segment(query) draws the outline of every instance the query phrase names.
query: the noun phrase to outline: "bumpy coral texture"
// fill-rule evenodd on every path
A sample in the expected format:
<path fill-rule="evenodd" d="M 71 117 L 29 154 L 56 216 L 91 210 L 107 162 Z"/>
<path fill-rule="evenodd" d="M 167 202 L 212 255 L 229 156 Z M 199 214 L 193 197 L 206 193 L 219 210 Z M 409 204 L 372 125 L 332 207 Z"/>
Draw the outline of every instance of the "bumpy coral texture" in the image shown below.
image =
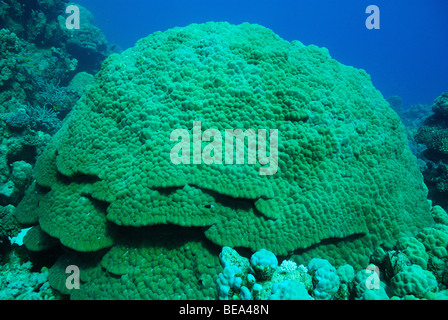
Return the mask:
<path fill-rule="evenodd" d="M 415 136 L 416 141 L 427 146 L 430 151 L 434 151 L 438 153 L 435 157 L 435 159 L 445 157 L 448 153 L 448 91 L 437 98 L 432 106 L 434 114 L 426 119 L 423 125 L 420 127 Z"/>
<path fill-rule="evenodd" d="M 42 230 L 76 251 L 95 251 L 117 245 L 120 234 L 114 226 L 137 227 L 171 224 L 187 227 L 203 227 L 205 237 L 219 246 L 245 247 L 255 251 L 264 247 L 280 256 L 307 247 L 326 252 L 321 257 L 363 264 L 373 248 L 384 242 L 390 243 L 400 236 L 415 234 L 418 229 L 432 224 L 421 175 L 410 152 L 401 122 L 372 84 L 365 71 L 342 65 L 330 57 L 326 49 L 286 41 L 262 26 L 246 24 L 236 26 L 226 23 L 206 23 L 154 33 L 120 55 L 114 54 L 105 61 L 90 91 L 81 99 L 36 165 L 36 182 L 42 193 L 30 193 L 20 208 L 19 216 L 36 215 Z M 259 176 L 260 163 L 237 165 L 173 164 L 170 160 L 170 150 L 178 141 L 170 141 L 170 133 L 177 128 L 191 130 L 194 121 L 201 121 L 203 130 L 213 128 L 223 133 L 225 129 L 279 129 L 278 172 L 270 176 Z"/>

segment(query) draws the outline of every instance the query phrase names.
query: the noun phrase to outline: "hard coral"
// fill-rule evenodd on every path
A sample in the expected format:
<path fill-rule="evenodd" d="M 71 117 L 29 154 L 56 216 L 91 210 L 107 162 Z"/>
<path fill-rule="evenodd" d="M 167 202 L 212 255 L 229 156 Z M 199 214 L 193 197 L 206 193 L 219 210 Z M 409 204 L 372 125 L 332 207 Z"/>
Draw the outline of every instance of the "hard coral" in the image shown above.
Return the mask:
<path fill-rule="evenodd" d="M 420 127 L 415 136 L 415 139 L 418 143 L 425 144 L 431 152 L 435 152 L 435 155 L 431 155 L 430 158 L 434 159 L 435 158 L 446 157 L 448 154 L 448 93 L 444 93 L 436 99 L 432 107 L 434 114 L 425 120 L 424 124 Z"/>
<path fill-rule="evenodd" d="M 108 248 L 119 258 L 110 268 L 120 264 L 126 251 L 135 252 L 137 244 L 131 243 L 119 250 L 125 230 L 153 228 L 160 224 L 175 225 L 200 232 L 211 242 L 220 246 L 244 247 L 254 251 L 264 248 L 278 255 L 284 255 L 301 248 L 304 256 L 318 254 L 332 261 L 352 262 L 355 267 L 363 264 L 377 243 L 394 243 L 396 238 L 416 233 L 419 229 L 433 224 L 421 175 L 408 146 L 401 121 L 373 85 L 365 72 L 339 63 L 330 57 L 327 50 L 284 40 L 262 26 L 248 24 L 206 23 L 152 34 L 121 54 L 113 54 L 103 64 L 92 87 L 68 117 L 36 164 L 36 193 L 28 193 L 17 215 L 29 222 L 38 216 L 41 229 L 74 251 L 95 253 Z M 236 165 L 176 164 L 170 161 L 170 152 L 175 144 L 170 138 L 174 129 L 192 130 L 193 121 L 201 121 L 203 128 L 223 132 L 227 129 L 277 129 L 279 133 L 278 154 L 278 170 L 275 175 L 260 176 L 261 163 Z M 128 263 L 128 277 L 123 282 L 96 268 L 98 274 L 84 283 L 85 290 L 108 287 L 108 293 L 127 284 L 135 297 L 140 291 L 153 298 L 156 289 L 138 290 L 137 286 L 146 286 L 138 274 L 138 262 Z M 162 297 L 179 297 L 179 291 L 175 290 Z M 154 245 L 148 239 L 145 250 L 152 250 Z M 176 239 L 179 248 L 189 239 Z M 217 261 L 211 261 L 210 269 L 216 268 Z M 176 284 L 180 289 L 186 285 L 182 281 Z M 75 293 L 88 296 L 87 290 Z M 144 238 L 151 239 L 152 230 Z M 179 267 L 194 268 L 193 264 Z"/>

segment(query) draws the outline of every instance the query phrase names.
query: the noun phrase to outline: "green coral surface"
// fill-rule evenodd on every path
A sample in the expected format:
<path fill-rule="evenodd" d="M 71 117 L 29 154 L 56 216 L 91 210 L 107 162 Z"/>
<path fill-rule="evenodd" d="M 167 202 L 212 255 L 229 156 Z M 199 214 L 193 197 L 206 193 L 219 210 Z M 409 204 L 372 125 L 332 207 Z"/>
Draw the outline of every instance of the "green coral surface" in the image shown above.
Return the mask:
<path fill-rule="evenodd" d="M 18 220 L 39 224 L 42 231 L 57 239 L 71 251 L 71 256 L 100 258 L 85 273 L 84 290 L 75 294 L 76 298 L 149 298 L 214 298 L 214 293 L 207 288 L 209 277 L 216 277 L 219 265 L 216 248 L 221 246 L 242 247 L 254 251 L 265 248 L 280 256 L 295 253 L 304 257 L 319 256 L 337 264 L 350 263 L 358 269 L 365 266 L 373 249 L 382 244 L 394 244 L 399 237 L 415 235 L 420 229 L 433 224 L 421 174 L 409 149 L 403 125 L 397 115 L 374 87 L 366 71 L 344 65 L 331 58 L 326 49 L 283 40 L 272 31 L 259 25 L 208 22 L 151 34 L 121 54 L 113 54 L 105 61 L 92 86 L 68 116 L 44 153 L 38 159 L 35 170 L 37 192 L 29 192 L 17 209 Z M 262 164 L 173 164 L 169 154 L 177 142 L 169 138 L 174 129 L 184 129 L 191 132 L 194 121 L 201 121 L 202 130 L 215 129 L 223 133 L 227 129 L 278 130 L 278 170 L 273 175 L 259 175 Z M 163 234 L 168 243 L 160 241 L 160 232 L 151 232 L 158 225 L 168 225 Z M 126 240 L 129 230 L 141 230 L 134 235 L 135 242 Z M 179 236 L 178 227 L 195 231 Z M 168 290 L 157 284 L 162 279 L 170 285 Z M 206 260 L 210 270 L 198 270 Z M 134 255 L 135 261 L 131 264 L 126 255 Z M 53 273 L 62 273 L 64 268 L 55 268 Z M 165 256 L 177 263 L 168 265 Z M 250 148 L 244 147 L 246 157 Z"/>

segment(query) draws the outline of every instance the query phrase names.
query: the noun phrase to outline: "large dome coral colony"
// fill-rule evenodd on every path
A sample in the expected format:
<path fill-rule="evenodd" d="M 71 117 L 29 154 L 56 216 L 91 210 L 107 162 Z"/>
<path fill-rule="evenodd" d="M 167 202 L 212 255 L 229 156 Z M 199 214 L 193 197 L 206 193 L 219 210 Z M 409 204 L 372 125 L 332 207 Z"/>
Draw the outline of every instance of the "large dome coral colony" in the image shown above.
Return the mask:
<path fill-rule="evenodd" d="M 35 180 L 14 213 L 18 220 L 32 228 L 24 239 L 25 247 L 42 255 L 51 252 L 59 256 L 48 275 L 52 288 L 73 299 L 381 299 L 413 296 L 419 298 L 441 297 L 445 285 L 444 266 L 447 257 L 448 227 L 439 221 L 448 221 L 442 207 L 431 207 L 421 173 L 409 147 L 404 127 L 398 116 L 375 88 L 367 72 L 336 62 L 325 49 L 286 41 L 260 25 L 208 22 L 151 34 L 123 53 L 110 55 L 103 63 L 90 89 L 83 95 L 38 159 L 35 168 Z M 66 267 L 78 266 L 81 282 L 80 289 L 67 289 Z M 248 260 L 231 248 L 248 253 Z"/>

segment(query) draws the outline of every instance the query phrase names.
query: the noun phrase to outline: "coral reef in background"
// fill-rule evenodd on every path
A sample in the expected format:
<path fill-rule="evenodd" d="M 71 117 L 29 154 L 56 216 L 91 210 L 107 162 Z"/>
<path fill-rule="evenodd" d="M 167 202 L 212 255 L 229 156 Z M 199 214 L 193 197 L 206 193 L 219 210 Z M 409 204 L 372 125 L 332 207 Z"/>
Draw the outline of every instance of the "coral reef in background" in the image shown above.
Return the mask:
<path fill-rule="evenodd" d="M 425 156 L 429 159 L 434 160 L 448 159 L 448 91 L 437 98 L 432 106 L 434 114 L 426 119 L 423 124 L 419 129 L 415 137 L 416 141 L 427 146 L 428 150 L 425 152 Z"/>
<path fill-rule="evenodd" d="M 94 16 L 85 8 L 79 5 L 77 5 L 80 10 L 80 24 L 83 28 L 70 30 L 65 27 L 65 16 L 59 15 L 58 20 L 60 25 L 60 29 L 63 30 L 63 35 L 64 39 L 63 43 L 63 47 L 67 53 L 75 58 L 78 62 L 77 72 L 87 72 L 93 74 L 98 72 L 104 59 L 113 52 L 120 52 L 121 50 L 117 47 L 108 43 L 102 31 L 94 25 Z"/>
<path fill-rule="evenodd" d="M 422 168 L 425 182 L 429 189 L 429 197 L 436 204 L 442 205 L 445 209 L 448 208 L 448 93 L 444 93 L 434 100 L 432 107 L 433 115 L 429 116 L 419 128 L 415 135 L 415 141 L 423 145 L 427 148 L 422 154 L 425 164 Z"/>
<path fill-rule="evenodd" d="M 15 206 L 11 205 L 5 206 L 0 206 L 0 245 L 5 241 L 9 241 L 9 239 L 14 237 L 18 235 L 22 227 L 22 226 L 17 220 L 14 215 Z M 0 256 L 1 258 L 1 253 Z"/>
<path fill-rule="evenodd" d="M 102 62 L 112 51 L 113 46 L 109 45 L 101 30 L 94 25 L 94 19 L 92 14 L 86 9 L 78 5 L 81 11 L 80 15 L 82 26 L 79 30 L 68 30 L 65 23 L 67 15 L 64 11 L 69 4 L 69 0 L 47 0 L 31 1 L 5 0 L 0 3 L 0 29 L 6 28 L 20 38 L 29 43 L 33 44 L 39 48 L 49 48 L 54 54 L 54 58 L 63 58 L 76 61 L 71 68 L 61 69 L 62 72 L 72 71 L 77 72 L 84 71 L 94 74 L 99 70 Z M 47 72 L 51 71 L 50 67 Z"/>
<path fill-rule="evenodd" d="M 38 1 L 24 2 L 13 0 L 7 0 L 0 3 L 0 106 L 0 113 L 15 112 L 19 109 L 29 104 L 36 108 L 49 108 L 61 113 L 58 118 L 62 120 L 80 97 L 79 92 L 73 90 L 67 86 L 75 75 L 81 72 L 95 74 L 100 68 L 102 62 L 112 51 L 101 31 L 93 25 L 93 16 L 89 11 L 81 7 L 83 27 L 78 30 L 68 30 L 65 25 L 65 8 L 69 1 Z"/>
<path fill-rule="evenodd" d="M 8 242 L 8 238 L 15 237 L 22 227 L 13 215 L 16 206 L 20 201 L 24 195 L 26 190 L 33 180 L 33 169 L 36 159 L 47 145 L 51 138 L 50 134 L 34 130 L 29 127 L 21 127 L 19 131 L 10 129 L 11 123 L 8 124 L 8 119 L 7 114 L 0 114 L 0 130 L 1 134 L 0 143 L 0 243 Z M 17 122 L 13 125 L 22 126 L 24 120 L 16 118 Z"/>
<path fill-rule="evenodd" d="M 408 108 L 403 108 L 403 103 L 400 97 L 396 96 L 389 97 L 387 100 L 392 108 L 396 111 L 405 126 L 411 150 L 417 158 L 417 163 L 424 177 L 424 181 L 429 190 L 428 198 L 433 202 L 433 205 L 441 205 L 444 209 L 448 209 L 448 154 L 446 151 L 447 147 L 448 127 L 448 93 L 443 93 L 435 99 L 433 104 L 429 105 L 413 105 Z"/>
<path fill-rule="evenodd" d="M 58 17 L 61 13 L 65 12 L 65 8 L 68 1 L 64 0 L 49 0 L 29 1 L 5 0 L 0 3 L 0 28 L 7 28 L 24 40 L 34 43 L 39 46 L 59 46 L 62 39 L 63 31 L 59 28 Z"/>
<path fill-rule="evenodd" d="M 51 137 L 50 134 L 40 131 L 36 131 L 28 127 L 21 127 L 27 125 L 29 120 L 28 116 L 24 113 L 25 117 L 12 119 L 10 115 L 0 114 L 0 131 L 2 134 L 0 141 L 0 204 L 4 206 L 10 204 L 17 205 L 31 181 L 33 174 L 33 169 L 36 159 L 47 145 Z M 11 129 L 11 125 L 20 127 Z"/>
<path fill-rule="evenodd" d="M 65 11 L 68 1 L 50 0 L 28 1 L 5 0 L 0 2 L 0 179 L 0 258 L 16 248 L 10 248 L 9 240 L 15 237 L 23 227 L 17 221 L 13 214 L 15 207 L 20 201 L 33 179 L 33 169 L 37 158 L 48 143 L 51 137 L 60 127 L 63 120 L 92 82 L 93 74 L 98 71 L 102 61 L 111 52 L 110 47 L 99 29 L 92 25 L 93 21 L 92 15 L 86 9 L 82 9 L 86 18 L 85 27 L 78 35 L 61 26 L 61 20 L 66 16 Z M 86 51 L 97 54 L 94 61 L 84 61 Z M 92 51 L 92 45 L 98 43 L 96 51 Z M 77 50 L 70 50 L 77 41 Z M 13 265 L 9 265 L 8 272 L 12 272 Z M 18 272 L 26 272 L 26 268 L 21 268 Z"/>
<path fill-rule="evenodd" d="M 6 123 L 10 129 L 15 130 L 21 131 L 28 127 L 33 130 L 45 132 L 53 134 L 60 128 L 61 124 L 61 120 L 57 117 L 57 113 L 53 109 L 39 106 L 35 107 L 28 105 L 24 109 L 20 109 L 16 112 L 9 115 L 6 119 Z"/>
<path fill-rule="evenodd" d="M 66 81 L 73 76 L 68 70 L 72 69 L 68 64 L 69 60 L 58 57 L 53 54 L 52 49 L 38 48 L 33 44 L 20 39 L 13 33 L 7 29 L 0 29 L 0 43 L 2 50 L 0 54 L 1 58 L 2 69 L 0 91 L 0 101 L 1 105 L 0 112 L 13 112 L 28 103 L 34 104 L 45 103 L 40 95 L 45 93 L 45 89 L 41 85 L 42 82 L 61 81 Z M 73 100 L 71 101 L 65 101 L 63 105 L 58 105 L 59 108 L 70 109 L 73 105 Z"/>
<path fill-rule="evenodd" d="M 439 204 L 445 208 L 448 208 L 448 161 L 436 161 L 427 160 L 424 167 L 423 172 L 425 182 L 428 187 L 429 191 L 429 196 L 435 204 Z"/>
<path fill-rule="evenodd" d="M 401 97 L 397 96 L 392 96 L 386 99 L 392 108 L 399 116 L 405 127 L 406 132 L 411 150 L 418 159 L 420 168 L 422 171 L 422 166 L 424 166 L 425 160 L 423 156 L 423 152 L 427 149 L 424 145 L 415 141 L 415 136 L 418 130 L 427 118 L 434 114 L 430 105 L 420 104 L 412 105 L 408 107 L 404 107 Z"/>
<path fill-rule="evenodd" d="M 0 104 L 2 139 L 2 148 L 0 166 L 0 182 L 5 183 L 9 174 L 8 166 L 15 160 L 25 160 L 34 166 L 35 158 L 43 147 L 36 137 L 44 137 L 43 132 L 53 134 L 59 129 L 62 121 L 83 93 L 84 88 L 91 84 L 93 76 L 85 71 L 81 72 L 79 68 L 95 73 L 109 51 L 101 51 L 101 59 L 96 59 L 95 68 L 80 64 L 76 57 L 67 51 L 67 41 L 85 43 L 89 39 L 102 42 L 100 48 L 107 47 L 104 36 L 100 37 L 100 31 L 92 25 L 93 21 L 92 14 L 83 8 L 84 23 L 83 36 L 79 37 L 60 25 L 60 20 L 64 18 L 67 1 L 52 0 L 24 2 L 13 0 L 7 0 L 0 2 Z M 79 54 L 84 54 L 81 44 L 78 49 Z M 90 53 L 90 44 L 84 49 Z M 22 147 L 16 144 L 21 140 Z M 34 150 L 37 145 L 38 152 Z"/>
<path fill-rule="evenodd" d="M 48 276 L 49 272 L 47 268 L 42 268 L 42 270 L 34 271 L 32 269 L 33 267 L 32 262 L 23 260 L 13 252 L 7 256 L 8 262 L 1 261 L 0 266 L 0 300 L 57 300 L 63 297 L 56 291 L 51 288 Z"/>

